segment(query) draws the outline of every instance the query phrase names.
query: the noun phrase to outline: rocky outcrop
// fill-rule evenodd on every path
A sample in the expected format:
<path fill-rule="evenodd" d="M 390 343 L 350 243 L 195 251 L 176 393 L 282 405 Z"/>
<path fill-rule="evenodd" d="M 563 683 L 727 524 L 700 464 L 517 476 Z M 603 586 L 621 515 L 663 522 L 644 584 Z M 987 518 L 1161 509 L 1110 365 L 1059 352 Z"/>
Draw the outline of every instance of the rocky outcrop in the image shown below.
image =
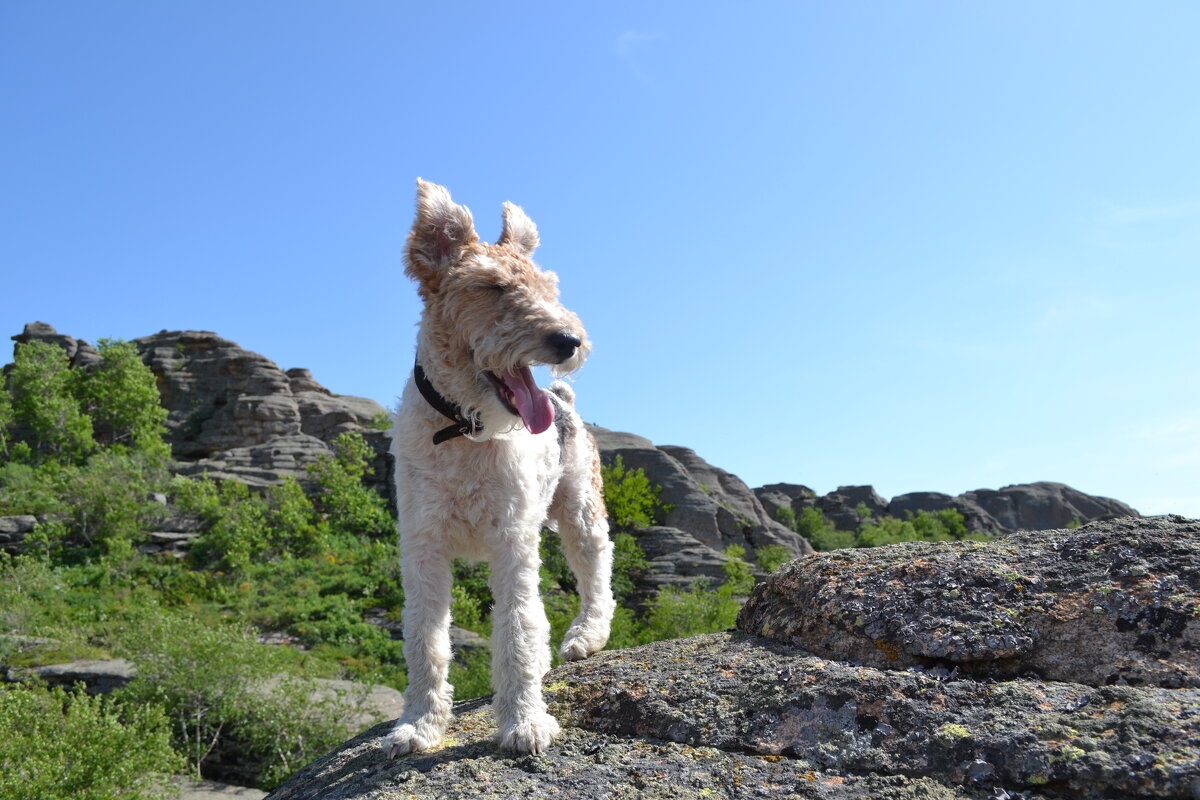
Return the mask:
<path fill-rule="evenodd" d="M 1033 673 L 1047 679 L 1100 685 L 1123 684 L 1200 689 L 1200 523 L 1177 517 L 1096 522 L 1078 529 L 1013 534 L 988 543 L 966 541 L 943 545 L 908 543 L 885 548 L 836 551 L 786 565 L 757 586 L 740 614 L 739 627 L 826 656 L 881 667 L 942 666 L 973 676 L 999 678 Z"/>
<path fill-rule="evenodd" d="M 154 373 L 162 401 L 168 412 L 168 440 L 184 474 L 204 474 L 262 485 L 273 483 L 288 475 L 304 481 L 307 466 L 329 451 L 329 443 L 342 432 L 358 432 L 382 440 L 372 426 L 388 413 L 377 403 L 369 399 L 334 395 L 314 380 L 307 369 L 283 370 L 264 356 L 240 348 L 237 344 L 208 331 L 162 331 L 155 335 L 133 340 L 144 360 Z M 376 469 L 386 481 L 387 469 Z M 376 449 L 386 450 L 381 440 Z"/>
<path fill-rule="evenodd" d="M 21 553 L 24 549 L 24 539 L 37 525 L 38 519 L 31 515 L 13 515 L 9 516 L 0 516 L 0 549 L 13 554 Z"/>
<path fill-rule="evenodd" d="M 915 492 L 899 495 L 886 502 L 871 486 L 842 486 L 821 497 L 806 486 L 791 484 L 773 484 L 755 489 L 755 494 L 772 518 L 777 518 L 780 508 L 786 507 L 797 513 L 806 507 L 816 507 L 840 530 L 854 531 L 866 520 L 887 515 L 901 519 L 921 511 L 935 512 L 950 508 L 961 513 L 969 530 L 995 534 L 1009 533 L 1019 530 L 1043 530 L 1120 517 L 1138 517 L 1138 512 L 1126 504 L 1110 498 L 1089 495 L 1064 484 L 1050 481 L 1007 486 L 997 490 L 981 489 L 954 496 L 936 492 Z"/>
<path fill-rule="evenodd" d="M 334 394 L 318 383 L 307 369 L 295 368 L 284 371 L 271 360 L 208 331 L 164 331 L 132 341 L 155 376 L 162 403 L 168 411 L 167 434 L 178 473 L 238 480 L 256 486 L 272 485 L 287 476 L 306 482 L 308 465 L 331 450 L 330 443 L 344 431 L 362 434 L 377 452 L 370 482 L 387 497 L 391 494 L 386 432 L 377 429 L 388 412 L 374 400 Z M 44 322 L 27 323 L 22 334 L 12 337 L 18 344 L 37 339 L 63 347 L 73 366 L 86 367 L 99 362 L 99 354 L 89 343 L 61 334 Z"/>
<path fill-rule="evenodd" d="M 686 447 L 656 446 L 649 440 L 637 435 L 590 426 L 605 464 L 612 464 L 619 456 L 628 469 L 643 469 L 651 484 L 661 486 L 660 498 L 666 509 L 659 524 L 632 532 L 650 561 L 650 568 L 639 580 L 640 595 L 648 596 L 664 585 L 685 586 L 700 577 L 723 581 L 724 548 L 734 544 L 745 548 L 747 560 L 753 563 L 758 546 L 781 545 L 797 556 L 813 551 L 807 541 L 775 520 L 752 491 L 740 478 L 712 465 Z"/>
<path fill-rule="evenodd" d="M 546 678 L 546 697 L 565 734 L 542 756 L 497 753 L 490 739 L 495 727 L 485 700 L 457 704 L 448 740 L 434 752 L 388 761 L 380 744 L 391 723 L 371 729 L 303 769 L 270 796 L 273 800 L 468 797 L 873 798 L 880 800 L 931 798 L 1189 798 L 1200 796 L 1200 687 L 1196 679 L 1200 593 L 1200 522 L 1176 517 L 1094 523 L 1079 529 L 1024 533 L 988 543 L 921 543 L 810 555 L 779 569 L 757 588 L 739 620 L 739 630 L 603 653 L 553 670 Z"/>

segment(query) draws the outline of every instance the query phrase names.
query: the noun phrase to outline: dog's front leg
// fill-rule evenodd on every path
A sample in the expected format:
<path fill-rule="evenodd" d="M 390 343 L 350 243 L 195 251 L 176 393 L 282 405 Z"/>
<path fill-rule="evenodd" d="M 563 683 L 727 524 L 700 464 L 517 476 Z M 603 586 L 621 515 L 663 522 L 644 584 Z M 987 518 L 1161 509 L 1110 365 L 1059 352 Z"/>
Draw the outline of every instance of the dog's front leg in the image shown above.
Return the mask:
<path fill-rule="evenodd" d="M 408 681 L 404 696 L 403 714 L 385 742 L 389 757 L 430 749 L 442 739 L 451 717 L 452 688 L 446 679 L 452 655 L 449 634 L 452 573 L 448 555 L 441 549 L 435 533 L 414 530 L 415 535 L 401 537 L 401 566 L 405 600 L 403 612 L 404 652 Z"/>
<path fill-rule="evenodd" d="M 542 692 L 542 677 L 550 667 L 549 626 L 539 591 L 538 526 L 500 537 L 500 542 L 493 546 L 490 581 L 494 602 L 492 644 L 493 709 L 498 725 L 498 745 L 501 749 L 534 753 L 545 751 L 559 731 L 558 721 L 548 713 Z"/>

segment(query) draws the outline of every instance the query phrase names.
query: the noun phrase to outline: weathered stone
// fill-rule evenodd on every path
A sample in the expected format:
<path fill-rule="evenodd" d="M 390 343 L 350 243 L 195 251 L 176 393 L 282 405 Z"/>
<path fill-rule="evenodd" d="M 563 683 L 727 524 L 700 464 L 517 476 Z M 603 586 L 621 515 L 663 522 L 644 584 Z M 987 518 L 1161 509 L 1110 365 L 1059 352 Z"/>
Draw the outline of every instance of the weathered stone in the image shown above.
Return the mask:
<path fill-rule="evenodd" d="M 475 700 L 457 704 L 447 739 L 436 751 L 388 762 L 380 745 L 392 725 L 386 722 L 362 734 L 304 768 L 268 796 L 270 800 L 457 800 L 469 798 L 488 800 L 522 800 L 554 797 L 586 799 L 628 797 L 649 800 L 691 800 L 733 798 L 780 798 L 816 800 L 986 800 L 994 794 L 955 788 L 924 777 L 840 774 L 826 771 L 805 760 L 723 750 L 709 746 L 593 732 L 569 726 L 547 753 L 532 756 L 498 752 L 489 740 L 495 725 L 486 701 Z M 1031 793 L 1030 800 L 1042 797 Z"/>
<path fill-rule="evenodd" d="M 545 681 L 550 708 L 564 726 L 563 736 L 542 756 L 517 756 L 496 752 L 490 738 L 495 728 L 485 700 L 457 704 L 447 740 L 435 751 L 388 762 L 381 744 L 392 723 L 378 725 L 300 771 L 270 796 L 273 800 L 491 797 L 820 798 L 955 798 L 1040 797 L 1042 789 L 1070 797 L 1189 797 L 1200 788 L 1200 692 L 1152 687 L 1093 687 L 1066 682 L 941 680 L 923 671 L 883 670 L 826 660 L 783 644 L 740 633 L 724 633 L 606 652 L 553 670 Z"/>
<path fill-rule="evenodd" d="M 1038 482 L 1030 484 L 1008 486 L 996 491 L 983 489 L 965 493 L 962 497 L 984 509 L 1007 530 L 1035 530 L 1060 528 L 1079 523 L 1118 517 L 1139 516 L 1136 510 L 1125 504 L 1110 498 L 1089 495 L 1060 483 L 1050 482 Z"/>
<path fill-rule="evenodd" d="M 21 679 L 28 675 L 35 675 L 49 685 L 70 687 L 81 681 L 89 694 L 105 694 L 125 686 L 136 677 L 137 670 L 134 664 L 124 659 L 81 659 L 69 662 L 39 666 L 11 671 L 10 679 Z"/>
<path fill-rule="evenodd" d="M 334 395 L 314 380 L 308 370 L 294 368 L 285 373 L 274 362 L 207 331 L 163 331 L 156 335 L 133 340 L 144 360 L 154 373 L 162 401 L 168 412 L 168 439 L 183 474 L 242 480 L 253 485 L 271 485 L 288 476 L 304 481 L 307 468 L 321 455 L 330 453 L 330 442 L 343 432 L 366 433 L 386 412 L 379 404 L 364 398 Z M 387 464 L 381 457 L 382 471 L 386 480 Z"/>
<path fill-rule="evenodd" d="M 604 461 L 609 464 L 619 456 L 627 468 L 644 470 L 651 483 L 662 486 L 660 500 L 669 507 L 661 521 L 662 527 L 682 532 L 711 551 L 721 552 L 732 543 L 744 547 L 750 561 L 754 561 L 754 551 L 761 546 L 780 544 L 798 556 L 812 550 L 804 539 L 775 520 L 764 508 L 752 491 L 737 477 L 709 464 L 690 449 L 671 446 L 656 447 L 647 439 L 631 434 L 590 426 Z"/>
<path fill-rule="evenodd" d="M 14 357 L 18 345 L 37 340 L 57 345 L 63 349 L 70 361 L 71 367 L 87 367 L 100 362 L 100 355 L 93 346 L 84 340 L 78 340 L 73 337 L 58 333 L 54 327 L 42 322 L 33 322 L 25 325 L 22 333 L 9 338 L 15 341 L 14 350 Z"/>
<path fill-rule="evenodd" d="M 805 648 L 817 654 L 882 667 L 945 664 L 972 675 L 996 677 L 1030 673 L 1051 679 L 1091 684 L 1149 684 L 1167 687 L 1200 687 L 1200 522 L 1170 517 L 1096 522 L 1077 529 L 1018 533 L 991 542 L 913 543 L 824 553 L 784 565 L 756 588 L 739 615 L 738 628 Z"/>
<path fill-rule="evenodd" d="M 24 540 L 27 534 L 31 532 L 37 524 L 37 518 L 31 515 L 13 515 L 9 516 L 0 516 L 0 548 L 12 554 L 23 552 L 24 548 Z"/>
<path fill-rule="evenodd" d="M 231 785 L 208 780 L 198 780 L 190 778 L 177 777 L 172 781 L 179 791 L 176 800 L 260 800 L 266 796 L 266 792 L 253 788 Z"/>

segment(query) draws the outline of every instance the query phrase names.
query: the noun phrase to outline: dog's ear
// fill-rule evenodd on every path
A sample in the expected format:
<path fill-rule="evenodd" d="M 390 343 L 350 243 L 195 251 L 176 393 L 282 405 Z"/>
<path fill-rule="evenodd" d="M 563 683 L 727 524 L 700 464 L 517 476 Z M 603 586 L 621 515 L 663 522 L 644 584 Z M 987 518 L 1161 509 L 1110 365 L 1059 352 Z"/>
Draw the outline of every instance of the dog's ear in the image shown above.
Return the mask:
<path fill-rule="evenodd" d="M 540 243 L 536 226 L 519 206 L 506 202 L 503 206 L 503 224 L 502 231 L 497 244 L 510 246 L 522 255 L 529 258 Z"/>
<path fill-rule="evenodd" d="M 417 215 L 407 241 L 407 261 L 406 274 L 420 283 L 422 292 L 435 290 L 441 270 L 460 257 L 464 249 L 478 241 L 470 211 L 465 207 L 455 204 L 444 187 L 417 178 Z"/>

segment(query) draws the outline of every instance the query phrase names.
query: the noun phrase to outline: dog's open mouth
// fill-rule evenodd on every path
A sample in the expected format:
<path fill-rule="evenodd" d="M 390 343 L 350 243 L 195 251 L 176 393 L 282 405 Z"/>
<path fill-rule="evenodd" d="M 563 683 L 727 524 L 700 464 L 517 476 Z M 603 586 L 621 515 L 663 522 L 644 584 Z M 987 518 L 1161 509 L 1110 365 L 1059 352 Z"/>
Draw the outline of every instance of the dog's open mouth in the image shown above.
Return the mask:
<path fill-rule="evenodd" d="M 538 434 L 546 430 L 553 424 L 555 416 L 554 407 L 547 393 L 535 384 L 530 367 L 525 366 L 514 372 L 493 373 L 489 371 L 485 373 L 494 386 L 499 397 L 508 410 L 521 418 L 529 433 Z"/>

